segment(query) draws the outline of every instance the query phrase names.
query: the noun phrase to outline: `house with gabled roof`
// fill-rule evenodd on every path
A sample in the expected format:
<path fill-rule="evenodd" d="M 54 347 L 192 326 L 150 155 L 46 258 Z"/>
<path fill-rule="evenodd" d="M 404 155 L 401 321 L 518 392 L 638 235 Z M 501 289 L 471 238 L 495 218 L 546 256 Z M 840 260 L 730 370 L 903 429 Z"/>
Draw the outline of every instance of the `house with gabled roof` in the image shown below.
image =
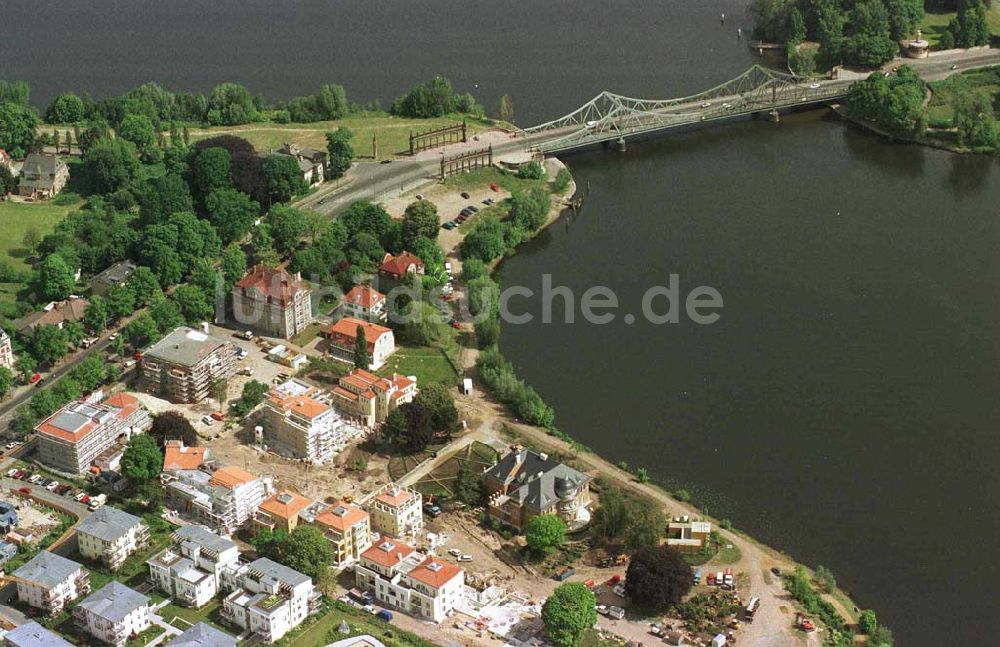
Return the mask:
<path fill-rule="evenodd" d="M 489 497 L 488 514 L 497 521 L 523 532 L 525 526 L 532 517 L 544 514 L 555 514 L 561 517 L 572 530 L 581 527 L 590 521 L 589 505 L 590 501 L 589 485 L 592 477 L 561 463 L 544 453 L 535 452 L 519 446 L 513 446 L 510 451 L 495 465 L 484 472 L 483 479 Z"/>
<path fill-rule="evenodd" d="M 336 360 L 354 364 L 359 329 L 363 331 L 368 351 L 369 362 L 368 370 L 377 370 L 383 366 L 388 358 L 396 349 L 393 331 L 387 327 L 352 317 L 344 317 L 327 328 L 325 333 L 329 343 L 327 349 L 329 354 Z"/>
<path fill-rule="evenodd" d="M 253 520 L 254 527 L 258 530 L 282 531 L 288 533 L 292 532 L 297 526 L 300 517 L 299 513 L 311 504 L 310 500 L 296 493 L 289 491 L 282 491 L 264 501 L 255 512 Z"/>
<path fill-rule="evenodd" d="M 61 191 L 69 180 L 69 168 L 57 155 L 38 153 L 30 153 L 26 158 L 21 168 L 18 192 L 20 196 L 42 199 L 51 198 Z"/>
<path fill-rule="evenodd" d="M 355 285 L 342 299 L 343 312 L 345 316 L 372 322 L 384 323 L 387 319 L 386 296 L 369 285 Z"/>
<path fill-rule="evenodd" d="M 411 277 L 425 275 L 425 265 L 419 257 L 407 250 L 397 255 L 386 253 L 381 261 L 378 271 L 378 289 L 384 293 L 388 293 L 394 288 L 403 284 Z"/>
<path fill-rule="evenodd" d="M 264 402 L 264 437 L 269 449 L 290 457 L 307 459 L 314 464 L 321 464 L 329 461 L 344 447 L 346 440 L 343 422 L 331 403 L 328 393 L 308 383 L 293 378 L 271 388 Z"/>
<path fill-rule="evenodd" d="M 338 379 L 338 385 L 331 392 L 333 404 L 347 417 L 355 419 L 364 427 L 374 428 L 383 423 L 392 411 L 402 405 L 413 401 L 418 391 L 416 377 L 399 375 L 394 373 L 388 377 L 381 377 L 363 369 L 356 369 Z"/>
<path fill-rule="evenodd" d="M 93 512 L 78 525 L 77 534 L 79 549 L 82 556 L 102 563 L 112 570 L 116 570 L 122 566 L 128 557 L 148 545 L 150 538 L 149 528 L 140 518 L 110 505 L 105 505 Z"/>
<path fill-rule="evenodd" d="M 251 635 L 249 640 L 273 643 L 301 624 L 309 615 L 318 611 L 322 596 L 313 583 L 311 578 L 297 571 L 266 558 L 260 558 L 252 562 L 227 569 L 223 574 L 223 588 L 232 592 L 223 599 L 222 618 L 227 622 L 249 631 Z"/>

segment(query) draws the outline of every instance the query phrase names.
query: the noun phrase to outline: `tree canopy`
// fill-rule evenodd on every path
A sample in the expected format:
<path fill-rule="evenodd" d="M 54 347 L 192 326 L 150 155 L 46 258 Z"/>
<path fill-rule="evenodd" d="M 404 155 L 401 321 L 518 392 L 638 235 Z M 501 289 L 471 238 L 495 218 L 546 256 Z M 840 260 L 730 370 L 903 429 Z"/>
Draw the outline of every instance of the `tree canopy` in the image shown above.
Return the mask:
<path fill-rule="evenodd" d="M 320 580 L 324 578 L 334 557 L 330 542 L 318 528 L 307 525 L 299 525 L 289 534 L 279 530 L 274 532 L 266 530 L 259 533 L 254 537 L 252 543 L 260 556 L 266 557 L 300 572 L 316 580 Z"/>
<path fill-rule="evenodd" d="M 596 600 L 593 592 L 580 582 L 571 582 L 559 585 L 546 600 L 542 609 L 542 618 L 548 640 L 557 647 L 574 647 L 580 643 L 586 631 L 597 623 Z"/>
<path fill-rule="evenodd" d="M 137 484 L 158 478 L 163 466 L 163 454 L 151 436 L 143 434 L 137 434 L 132 437 L 122 457 L 122 474 Z"/>
<path fill-rule="evenodd" d="M 566 524 L 558 515 L 550 514 L 542 514 L 531 518 L 525 526 L 525 537 L 529 551 L 538 556 L 549 554 L 561 546 L 565 539 Z"/>
<path fill-rule="evenodd" d="M 626 574 L 625 587 L 626 593 L 633 603 L 647 610 L 661 612 L 680 601 L 692 588 L 692 575 L 691 568 L 680 553 L 674 548 L 665 546 L 641 548 L 632 555 Z"/>

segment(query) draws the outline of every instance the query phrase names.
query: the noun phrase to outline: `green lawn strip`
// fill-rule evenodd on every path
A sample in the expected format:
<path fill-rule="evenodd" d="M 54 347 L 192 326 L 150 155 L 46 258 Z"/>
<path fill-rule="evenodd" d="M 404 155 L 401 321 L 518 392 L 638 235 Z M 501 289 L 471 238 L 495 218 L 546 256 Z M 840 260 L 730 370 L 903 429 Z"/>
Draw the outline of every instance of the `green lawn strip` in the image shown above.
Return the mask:
<path fill-rule="evenodd" d="M 929 83 L 932 90 L 932 97 L 928 105 L 928 114 L 931 126 L 942 127 L 951 126 L 954 115 L 953 107 L 956 97 L 965 92 L 972 91 L 982 91 L 986 92 L 995 98 L 1000 89 L 1000 66 L 976 70 L 954 75 L 945 80 Z"/>
<path fill-rule="evenodd" d="M 511 173 L 504 173 L 494 168 L 486 168 L 451 176 L 445 180 L 444 186 L 459 191 L 480 190 L 489 185 L 495 183 L 501 188 L 509 192 L 524 191 L 534 187 L 546 188 L 547 178 L 532 180 L 522 179 Z"/>
<path fill-rule="evenodd" d="M 407 376 L 416 375 L 418 386 L 432 383 L 440 383 L 448 385 L 454 385 L 458 383 L 460 376 L 456 371 L 452 363 L 444 353 L 443 349 L 438 347 L 399 347 L 395 353 L 389 357 L 386 363 L 378 372 L 379 376 L 387 377 L 395 373 Z"/>
<path fill-rule="evenodd" d="M 22 242 L 26 233 L 34 228 L 42 236 L 52 232 L 56 224 L 65 218 L 69 213 L 78 209 L 83 203 L 79 199 L 69 204 L 55 204 L 51 201 L 46 201 L 31 203 L 20 203 L 0 201 L 0 229 L 4 234 L 0 239 L 0 257 L 16 269 L 23 270 L 29 269 L 29 265 L 26 261 L 27 253 Z"/>
<path fill-rule="evenodd" d="M 221 600 L 214 599 L 199 609 L 186 607 L 171 603 L 163 607 L 157 612 L 166 622 L 183 630 L 199 622 L 206 622 L 226 631 L 230 631 L 221 621 L 219 617 L 222 606 Z M 178 619 L 182 622 L 175 624 Z"/>
<path fill-rule="evenodd" d="M 156 625 L 152 625 L 133 639 L 129 639 L 128 643 L 130 646 L 135 646 L 140 647 L 148 644 L 165 632 L 165 629 Z"/>
<path fill-rule="evenodd" d="M 459 114 L 452 114 L 437 118 L 417 119 L 397 117 L 382 113 L 362 113 L 339 120 L 305 123 L 283 124 L 269 122 L 191 130 L 191 142 L 223 134 L 232 134 L 246 139 L 260 152 L 276 150 L 286 143 L 292 143 L 321 150 L 326 148 L 326 134 L 344 125 L 354 133 L 353 146 L 357 158 L 372 158 L 372 134 L 376 137 L 379 160 L 409 152 L 409 136 L 411 132 L 417 133 L 457 124 L 466 118 L 469 136 L 491 126 L 487 123 Z"/>
<path fill-rule="evenodd" d="M 323 610 L 311 617 L 275 644 L 279 647 L 319 647 L 351 636 L 372 635 L 389 647 L 430 647 L 434 644 L 416 635 L 397 628 L 386 622 L 372 615 L 339 602 L 331 602 L 327 601 Z M 339 628 L 342 621 L 346 621 L 351 631 L 348 635 L 340 633 Z"/>

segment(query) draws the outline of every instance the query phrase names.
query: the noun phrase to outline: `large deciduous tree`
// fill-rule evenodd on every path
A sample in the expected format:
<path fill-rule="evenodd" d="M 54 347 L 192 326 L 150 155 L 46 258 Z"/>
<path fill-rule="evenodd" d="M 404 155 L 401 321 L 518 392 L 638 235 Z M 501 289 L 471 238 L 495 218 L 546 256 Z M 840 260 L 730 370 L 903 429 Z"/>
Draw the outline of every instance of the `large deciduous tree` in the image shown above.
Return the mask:
<path fill-rule="evenodd" d="M 525 537 L 528 549 L 536 556 L 543 556 L 552 552 L 561 546 L 565 539 L 566 524 L 559 516 L 552 514 L 542 514 L 531 518 L 525 526 Z"/>
<path fill-rule="evenodd" d="M 665 545 L 658 547 L 649 547 L 640 549 L 633 554 L 626 573 L 625 589 L 628 596 L 636 605 L 646 610 L 661 612 L 680 601 L 692 588 L 692 577 L 691 568 L 680 553 L 674 548 Z"/>
<path fill-rule="evenodd" d="M 329 166 L 331 177 L 340 177 L 350 168 L 353 161 L 354 151 L 351 141 L 353 137 L 353 132 L 346 127 L 342 126 L 335 131 L 326 134 L 327 145 L 327 149 L 329 160 Z"/>
<path fill-rule="evenodd" d="M 59 254 L 53 253 L 48 255 L 42 263 L 40 270 L 40 286 L 42 296 L 48 300 L 64 300 L 72 293 L 76 283 L 75 272 Z"/>
<path fill-rule="evenodd" d="M 10 102 L 2 102 L 0 106 L 0 148 L 4 148 L 12 157 L 19 158 L 25 156 L 34 144 L 36 137 L 37 118 L 34 111 L 26 105 Z"/>
<path fill-rule="evenodd" d="M 110 193 L 123 188 L 133 180 L 138 172 L 140 165 L 137 155 L 135 146 L 132 142 L 118 138 L 100 138 L 85 153 L 83 159 L 85 169 L 94 191 L 98 193 Z"/>
<path fill-rule="evenodd" d="M 272 203 L 282 203 L 286 202 L 296 195 L 304 193 L 308 187 L 296 159 L 288 155 L 275 155 L 267 155 L 263 163 L 263 171 L 267 184 L 269 196 Z"/>
<path fill-rule="evenodd" d="M 547 639 L 557 647 L 574 647 L 579 644 L 586 631 L 597 623 L 596 602 L 593 592 L 580 582 L 564 583 L 557 587 L 546 600 L 542 609 L 542 618 Z"/>
<path fill-rule="evenodd" d="M 158 478 L 163 466 L 163 455 L 153 438 L 145 434 L 138 434 L 133 436 L 122 457 L 122 473 L 134 483 L 138 484 Z"/>
<path fill-rule="evenodd" d="M 410 250 L 418 237 L 425 237 L 433 240 L 437 238 L 440 225 L 436 204 L 427 200 L 416 200 L 405 208 L 402 224 L 403 246 Z"/>

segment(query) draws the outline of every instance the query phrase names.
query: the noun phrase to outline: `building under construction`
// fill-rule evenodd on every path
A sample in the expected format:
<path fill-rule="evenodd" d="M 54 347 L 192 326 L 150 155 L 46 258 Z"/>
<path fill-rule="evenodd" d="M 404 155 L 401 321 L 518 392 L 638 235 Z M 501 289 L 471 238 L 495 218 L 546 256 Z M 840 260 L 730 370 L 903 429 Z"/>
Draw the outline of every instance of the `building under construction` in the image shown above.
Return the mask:
<path fill-rule="evenodd" d="M 228 379 L 234 374 L 236 366 L 236 347 L 231 343 L 212 337 L 206 332 L 198 331 L 188 327 L 179 327 L 144 353 L 142 360 L 142 380 L 144 388 L 149 392 L 179 403 L 196 403 L 208 396 L 212 382 L 218 379 Z"/>

